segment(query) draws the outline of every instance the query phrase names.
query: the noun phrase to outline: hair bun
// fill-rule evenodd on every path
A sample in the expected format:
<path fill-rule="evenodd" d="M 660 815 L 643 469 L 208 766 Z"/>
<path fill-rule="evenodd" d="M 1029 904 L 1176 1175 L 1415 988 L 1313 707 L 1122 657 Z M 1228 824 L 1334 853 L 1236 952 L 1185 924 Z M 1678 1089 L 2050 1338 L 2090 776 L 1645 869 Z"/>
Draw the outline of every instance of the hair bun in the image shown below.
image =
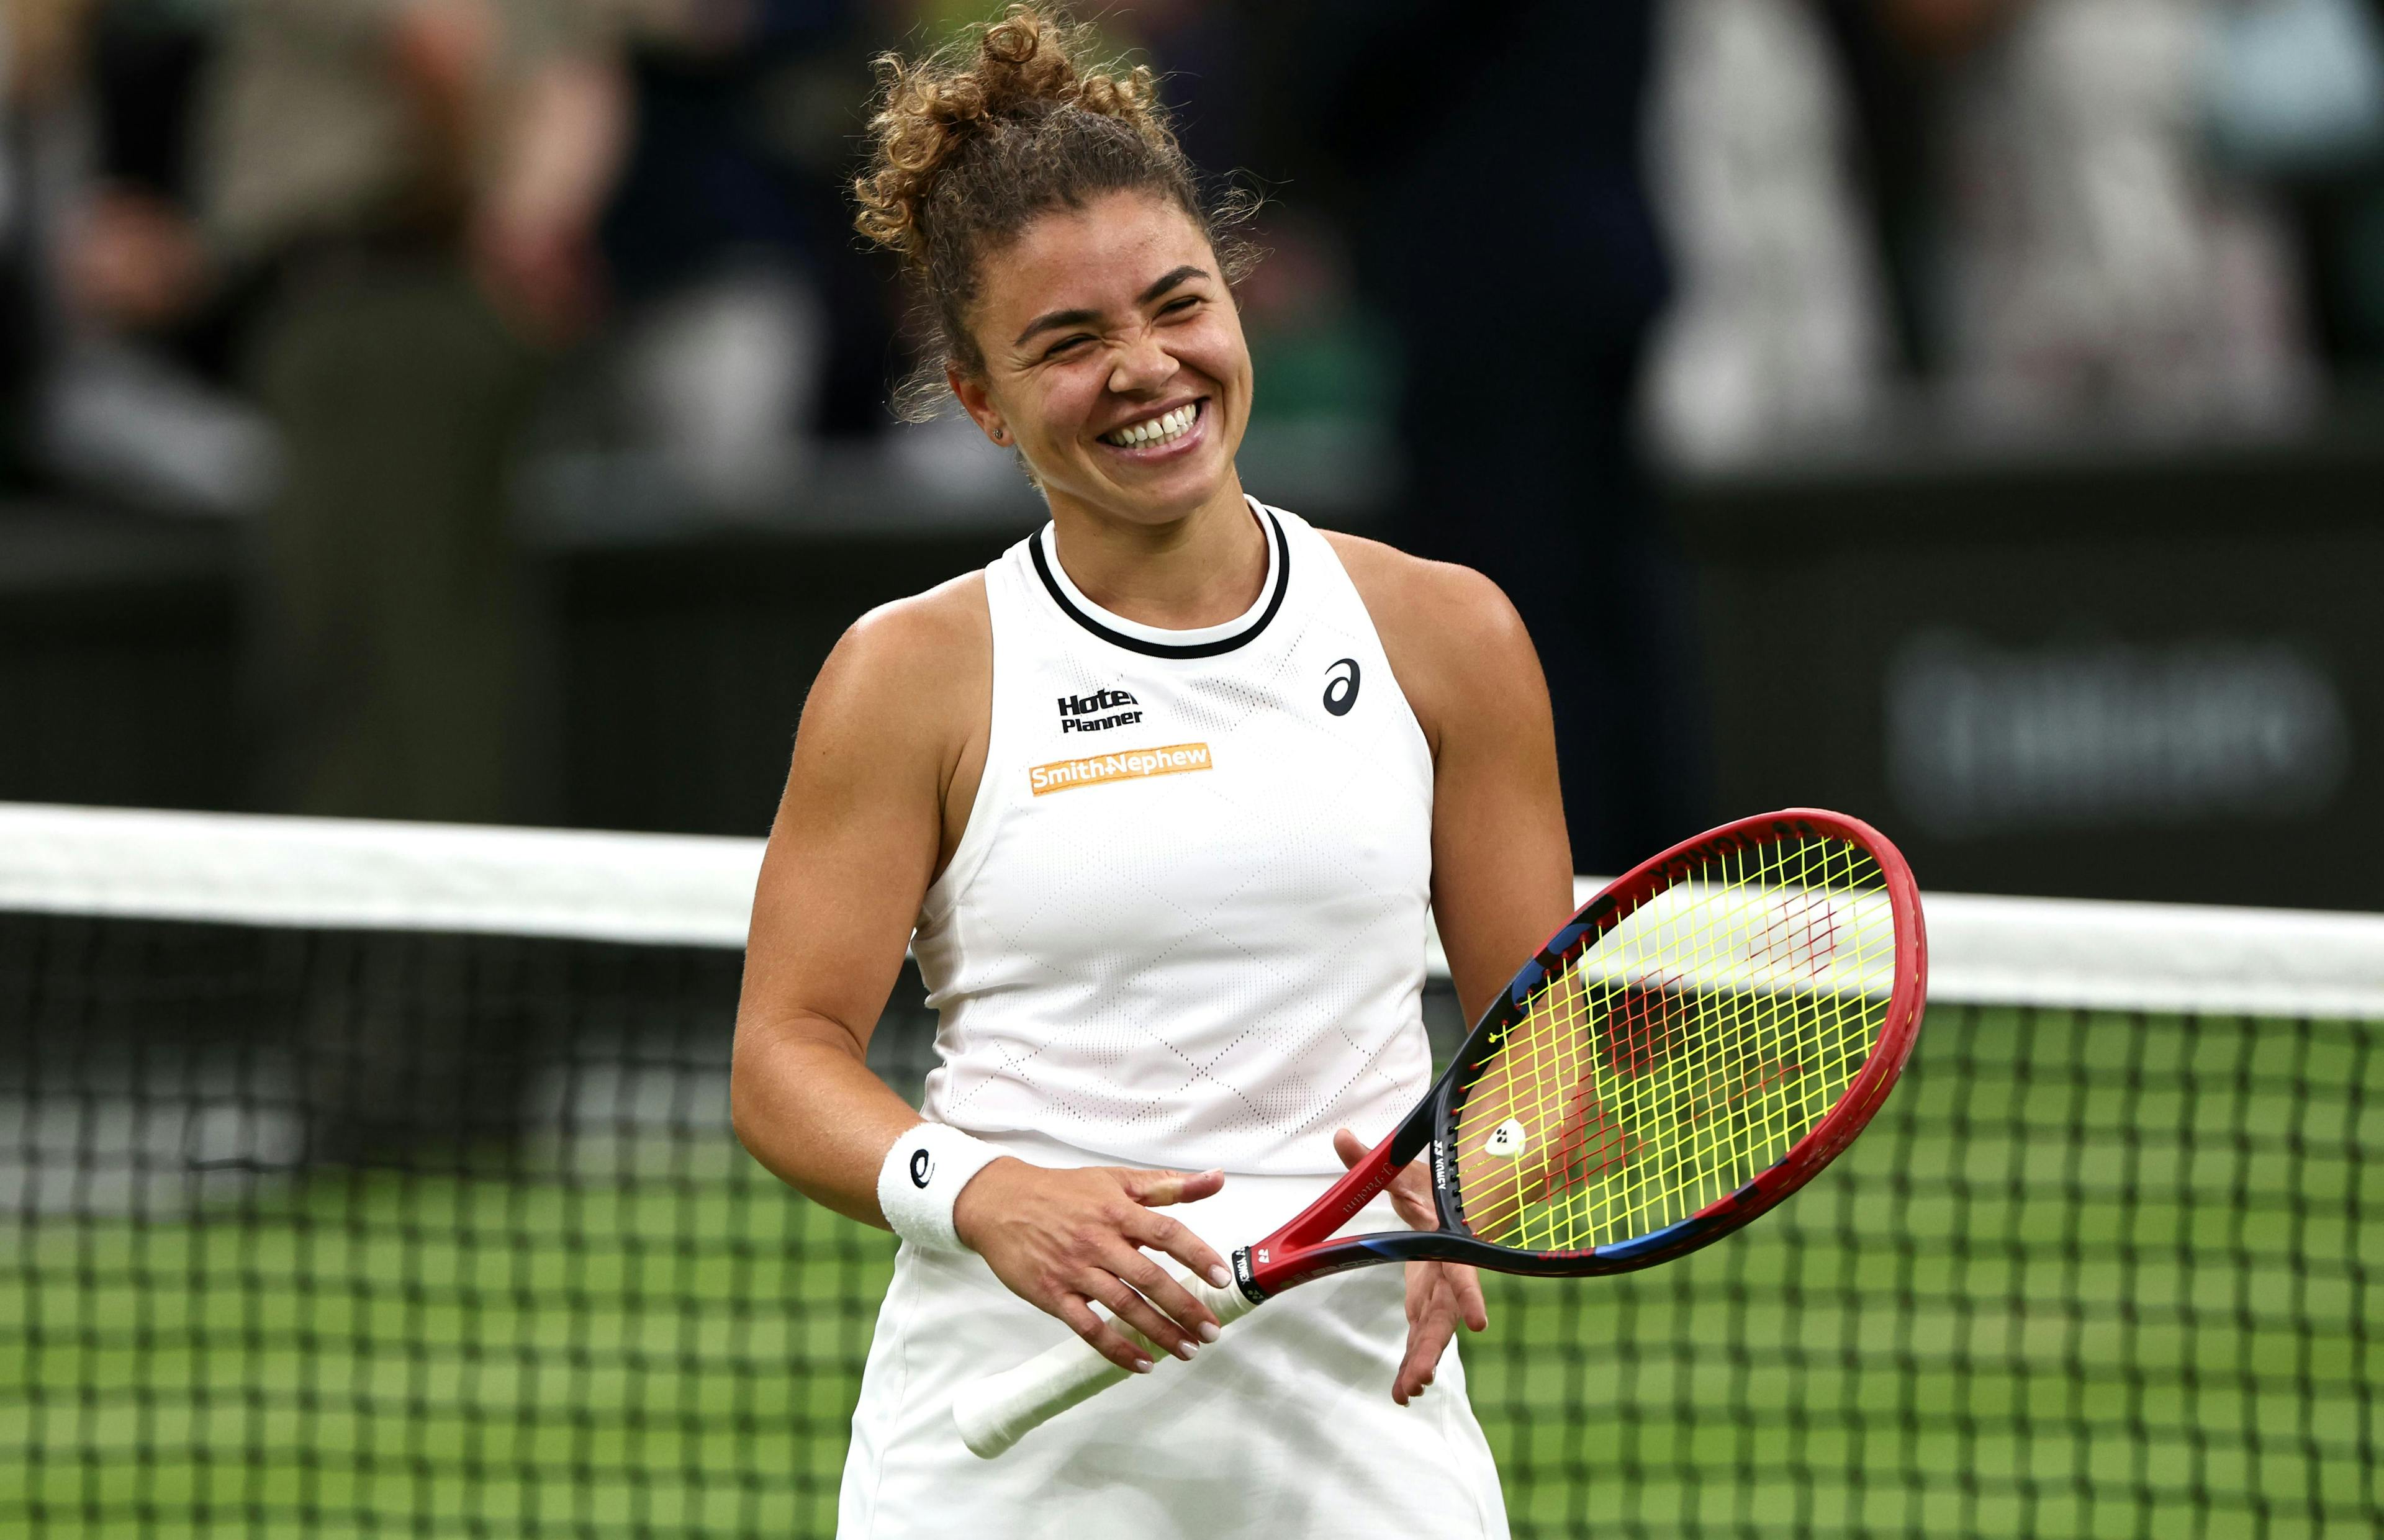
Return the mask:
<path fill-rule="evenodd" d="M 1001 20 L 971 27 L 941 50 L 914 65 L 889 52 L 875 60 L 882 91 L 870 124 L 875 149 L 870 171 L 856 182 L 860 232 L 915 264 L 925 260 L 921 232 L 925 210 L 942 176 L 967 146 L 1010 123 L 1025 123 L 1068 108 L 1119 121 L 1154 149 L 1172 155 L 1175 146 L 1149 68 L 1104 65 L 1097 60 L 1095 33 L 1049 3 L 1011 4 Z"/>
<path fill-rule="evenodd" d="M 1178 207 L 1206 235 L 1226 281 L 1235 281 L 1256 255 L 1230 229 L 1248 217 L 1256 202 L 1226 188 L 1211 198 L 1174 138 L 1149 68 L 1101 63 L 1091 29 L 1070 23 L 1052 0 L 1011 5 L 1001 20 L 969 28 L 939 51 L 913 64 L 889 53 L 876 61 L 881 89 L 870 124 L 875 143 L 870 165 L 855 183 L 858 230 L 902 257 L 925 302 L 917 312 L 924 348 L 918 370 L 896 392 L 897 414 L 914 420 L 933 416 L 942 401 L 948 370 L 981 376 L 985 360 L 969 325 L 985 260 L 1050 209 L 1081 208 L 1106 195 L 1134 192 Z"/>

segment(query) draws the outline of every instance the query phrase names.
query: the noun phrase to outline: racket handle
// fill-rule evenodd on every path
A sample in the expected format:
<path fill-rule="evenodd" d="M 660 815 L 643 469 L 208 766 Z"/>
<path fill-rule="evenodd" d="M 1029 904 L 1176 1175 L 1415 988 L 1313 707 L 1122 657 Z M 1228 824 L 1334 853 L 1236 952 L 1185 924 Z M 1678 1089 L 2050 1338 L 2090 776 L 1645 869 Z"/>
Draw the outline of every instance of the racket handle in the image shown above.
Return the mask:
<path fill-rule="evenodd" d="M 1073 1336 L 1009 1371 L 981 1378 L 962 1387 L 954 1400 L 954 1416 L 965 1446 L 979 1458 L 993 1459 L 1008 1451 L 1020 1438 L 1047 1421 L 1130 1375 L 1081 1338 Z M 1198 1277 L 1182 1277 L 1177 1281 L 1213 1313 L 1222 1325 L 1230 1323 L 1255 1306 L 1237 1287 L 1216 1288 Z M 1169 1356 L 1124 1321 L 1112 1321 L 1122 1334 L 1149 1355 L 1155 1363 Z"/>

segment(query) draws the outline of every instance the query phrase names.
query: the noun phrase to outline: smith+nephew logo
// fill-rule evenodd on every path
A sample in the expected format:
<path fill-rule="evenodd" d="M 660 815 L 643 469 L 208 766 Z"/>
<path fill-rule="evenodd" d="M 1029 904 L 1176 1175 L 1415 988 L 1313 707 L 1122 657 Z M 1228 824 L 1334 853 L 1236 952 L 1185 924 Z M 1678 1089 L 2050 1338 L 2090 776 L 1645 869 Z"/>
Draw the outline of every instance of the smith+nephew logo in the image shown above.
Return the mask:
<path fill-rule="evenodd" d="M 1029 768 L 1031 792 L 1037 797 L 1061 790 L 1125 779 L 1136 779 L 1210 770 L 1213 766 L 1209 744 L 1188 743 L 1065 760 Z"/>
<path fill-rule="evenodd" d="M 1140 723 L 1143 714 L 1138 710 L 1119 710 L 1123 707 L 1136 707 L 1139 703 L 1135 696 L 1125 690 L 1104 689 L 1084 696 L 1059 696 L 1056 700 L 1062 732 L 1091 732 Z"/>

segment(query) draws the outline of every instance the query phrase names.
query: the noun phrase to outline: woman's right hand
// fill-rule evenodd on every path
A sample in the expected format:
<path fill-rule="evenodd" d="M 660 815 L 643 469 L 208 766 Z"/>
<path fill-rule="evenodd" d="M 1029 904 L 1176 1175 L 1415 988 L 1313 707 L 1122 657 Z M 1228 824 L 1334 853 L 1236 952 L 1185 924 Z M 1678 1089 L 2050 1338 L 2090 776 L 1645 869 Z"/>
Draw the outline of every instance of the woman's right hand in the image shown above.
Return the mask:
<path fill-rule="evenodd" d="M 1222 1257 L 1179 1221 L 1151 1210 L 1208 1198 L 1223 1188 L 1224 1175 L 1217 1170 L 1196 1174 L 1114 1167 L 1049 1169 L 1005 1157 L 984 1167 L 960 1193 L 953 1213 L 956 1231 L 1013 1293 L 1063 1322 L 1112 1362 L 1134 1372 L 1148 1372 L 1152 1364 L 1144 1350 L 1091 1309 L 1096 1302 L 1164 1348 L 1187 1360 L 1220 1331 L 1217 1319 L 1142 1248 L 1164 1252 L 1222 1289 L 1232 1278 Z"/>

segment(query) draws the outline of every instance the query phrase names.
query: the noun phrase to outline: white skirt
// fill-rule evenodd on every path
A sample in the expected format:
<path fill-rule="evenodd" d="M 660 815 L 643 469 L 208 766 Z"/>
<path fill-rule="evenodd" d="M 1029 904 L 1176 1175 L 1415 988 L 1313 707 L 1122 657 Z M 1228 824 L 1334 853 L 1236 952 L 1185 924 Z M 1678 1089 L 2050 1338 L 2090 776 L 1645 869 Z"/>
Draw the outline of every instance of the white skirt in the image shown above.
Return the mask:
<path fill-rule="evenodd" d="M 950 1410 L 961 1385 L 1014 1364 L 1071 1335 L 1066 1326 L 1010 1293 L 977 1256 L 927 1256 L 902 1246 L 868 1356 L 839 1498 L 839 1540 L 1073 1540 L 1103 1534 L 1149 1540 L 1213 1540 L 1230 1534 L 1371 1538 L 1401 1532 L 1500 1540 L 1509 1533 L 1495 1462 L 1467 1397 L 1462 1366 L 1452 1346 L 1428 1392 L 1401 1410 L 1389 1397 L 1406 1338 L 1402 1268 L 1370 1266 L 1307 1284 L 1262 1305 L 1187 1363 L 1162 1355 L 1150 1375 L 1133 1377 L 1037 1429 L 999 1459 L 978 1459 L 962 1446 Z M 1330 1185 L 1324 1177 L 1237 1176 L 1214 1198 L 1171 1210 L 1223 1255 L 1273 1230 Z M 1042 1138 L 1007 1134 L 993 1140 L 1034 1163 L 1057 1167 L 1109 1163 Z M 1350 1227 L 1355 1234 L 1400 1227 L 1386 1200 L 1377 1200 Z"/>

